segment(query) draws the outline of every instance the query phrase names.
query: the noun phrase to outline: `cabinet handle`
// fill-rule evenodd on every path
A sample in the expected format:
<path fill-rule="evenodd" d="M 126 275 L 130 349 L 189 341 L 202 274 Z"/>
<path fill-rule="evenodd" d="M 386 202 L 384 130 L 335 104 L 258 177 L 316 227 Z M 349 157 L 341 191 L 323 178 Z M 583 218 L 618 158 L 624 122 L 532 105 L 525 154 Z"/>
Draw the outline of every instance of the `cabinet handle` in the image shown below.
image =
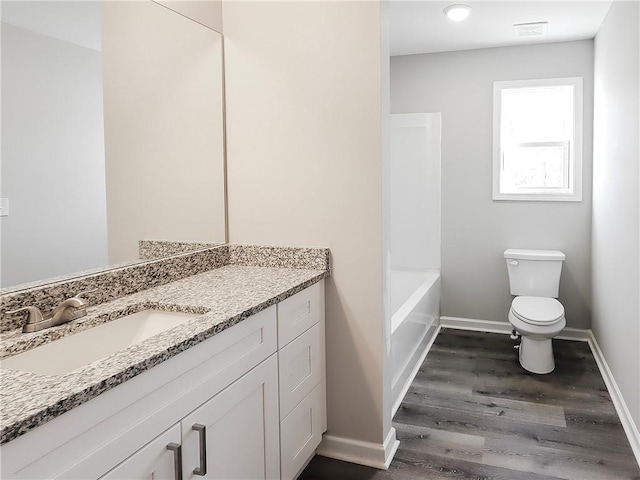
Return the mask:
<path fill-rule="evenodd" d="M 174 457 L 174 480 L 182 480 L 183 476 L 182 475 L 182 460 L 181 445 L 173 442 L 171 442 L 166 446 L 167 450 L 173 451 Z"/>
<path fill-rule="evenodd" d="M 199 433 L 199 457 L 200 465 L 193 470 L 194 475 L 205 476 L 207 473 L 207 467 L 206 434 L 206 426 L 201 424 L 194 424 L 191 428 Z"/>

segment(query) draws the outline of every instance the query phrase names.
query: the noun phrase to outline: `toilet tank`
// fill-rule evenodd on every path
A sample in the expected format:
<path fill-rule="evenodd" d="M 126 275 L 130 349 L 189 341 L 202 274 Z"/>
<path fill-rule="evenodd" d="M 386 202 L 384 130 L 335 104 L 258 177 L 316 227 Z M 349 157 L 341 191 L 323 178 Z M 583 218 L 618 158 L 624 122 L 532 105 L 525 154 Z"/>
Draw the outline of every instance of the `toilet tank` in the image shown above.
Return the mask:
<path fill-rule="evenodd" d="M 563 252 L 555 250 L 530 250 L 508 249 L 503 253 L 507 263 L 510 285 L 510 291 L 512 295 L 519 295 L 549 297 L 558 298 L 559 284 L 562 266 L 565 256 Z"/>

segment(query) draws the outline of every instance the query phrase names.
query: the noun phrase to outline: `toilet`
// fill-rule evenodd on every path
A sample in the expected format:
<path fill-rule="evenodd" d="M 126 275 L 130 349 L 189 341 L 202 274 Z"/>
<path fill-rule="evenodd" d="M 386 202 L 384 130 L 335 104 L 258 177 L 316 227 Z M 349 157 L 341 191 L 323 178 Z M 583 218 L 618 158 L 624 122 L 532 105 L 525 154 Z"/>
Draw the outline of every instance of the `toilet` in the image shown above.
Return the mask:
<path fill-rule="evenodd" d="M 562 266 L 565 256 L 564 252 L 553 250 L 535 250 L 507 249 L 504 253 L 507 265 L 511 294 L 516 296 L 512 302 L 508 317 L 512 326 L 521 337 L 521 343 L 519 349 L 519 361 L 523 368 L 533 373 L 544 374 L 552 372 L 555 367 L 552 345 L 552 338 L 560 333 L 566 325 L 563 305 L 557 300 Z"/>

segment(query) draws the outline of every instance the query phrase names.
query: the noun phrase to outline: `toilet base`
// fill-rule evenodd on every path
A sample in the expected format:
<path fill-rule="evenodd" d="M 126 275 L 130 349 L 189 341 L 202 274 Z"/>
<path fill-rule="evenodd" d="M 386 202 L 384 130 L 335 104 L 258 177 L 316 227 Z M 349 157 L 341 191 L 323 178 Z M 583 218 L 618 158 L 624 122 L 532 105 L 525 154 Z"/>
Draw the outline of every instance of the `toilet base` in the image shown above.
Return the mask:
<path fill-rule="evenodd" d="M 544 339 L 540 338 L 536 339 L 522 336 L 519 351 L 519 362 L 524 369 L 530 372 L 538 374 L 547 374 L 552 372 L 555 368 L 555 364 L 552 347 L 552 341 L 549 337 Z"/>

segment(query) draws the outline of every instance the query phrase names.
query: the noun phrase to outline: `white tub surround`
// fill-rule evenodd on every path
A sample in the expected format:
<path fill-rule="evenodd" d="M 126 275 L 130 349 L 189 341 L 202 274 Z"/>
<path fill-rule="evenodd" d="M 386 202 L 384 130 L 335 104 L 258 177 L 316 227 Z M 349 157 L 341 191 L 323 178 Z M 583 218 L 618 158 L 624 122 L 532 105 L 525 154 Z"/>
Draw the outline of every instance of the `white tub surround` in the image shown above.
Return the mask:
<path fill-rule="evenodd" d="M 422 271 L 441 268 L 441 115 L 437 113 L 421 113 L 401 114 L 391 114 L 390 218 L 391 269 Z"/>
<path fill-rule="evenodd" d="M 391 280 L 392 330 L 391 337 L 392 391 L 392 415 L 395 414 L 436 336 L 439 323 L 440 275 L 439 270 L 431 270 L 426 272 L 392 271 Z"/>
<path fill-rule="evenodd" d="M 390 251 L 388 268 L 390 317 L 390 394 L 391 416 L 395 414 L 403 398 L 416 375 L 435 337 L 439 324 L 441 243 L 441 115 L 437 113 L 391 114 L 390 214 Z"/>

